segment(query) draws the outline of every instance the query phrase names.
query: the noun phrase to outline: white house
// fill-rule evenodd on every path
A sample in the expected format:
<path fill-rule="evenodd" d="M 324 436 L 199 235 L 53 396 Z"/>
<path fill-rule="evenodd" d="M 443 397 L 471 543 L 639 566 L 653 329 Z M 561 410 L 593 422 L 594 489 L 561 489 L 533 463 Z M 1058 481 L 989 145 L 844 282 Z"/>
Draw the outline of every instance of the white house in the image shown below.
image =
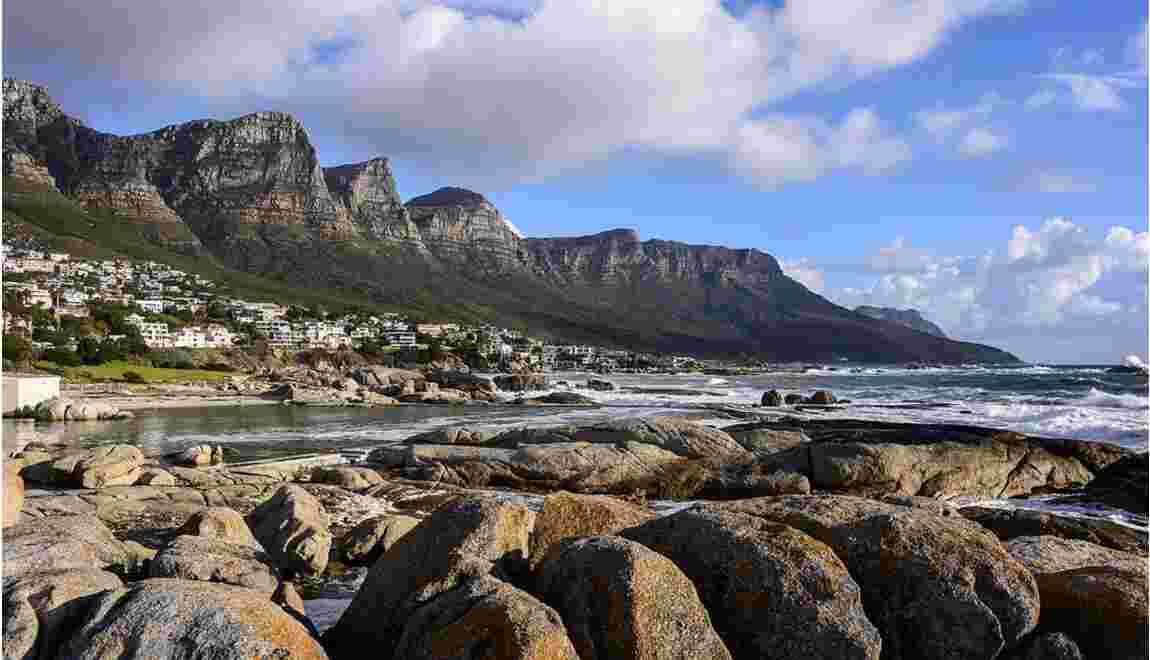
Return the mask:
<path fill-rule="evenodd" d="M 167 302 L 163 299 L 142 299 L 135 302 L 136 306 L 145 311 L 152 313 L 163 313 Z"/>
<path fill-rule="evenodd" d="M 412 347 L 416 346 L 416 337 L 415 333 L 409 332 L 393 332 L 385 334 L 388 345 L 392 346 L 407 347 Z"/>

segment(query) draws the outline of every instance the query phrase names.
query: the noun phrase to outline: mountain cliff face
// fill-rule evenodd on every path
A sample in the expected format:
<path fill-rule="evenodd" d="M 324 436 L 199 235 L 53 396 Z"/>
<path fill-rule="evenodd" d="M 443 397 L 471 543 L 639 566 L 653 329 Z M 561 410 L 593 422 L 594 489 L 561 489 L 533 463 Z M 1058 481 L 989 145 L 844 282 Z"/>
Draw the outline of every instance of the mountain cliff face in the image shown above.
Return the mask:
<path fill-rule="evenodd" d="M 396 183 L 387 159 L 377 158 L 368 161 L 323 169 L 324 182 L 336 201 L 340 204 L 362 236 L 378 240 L 397 240 L 424 249 L 418 227 L 411 222 L 410 216 L 398 194 Z"/>
<path fill-rule="evenodd" d="M 521 269 L 526 258 L 520 237 L 511 229 L 499 210 L 480 194 L 461 188 L 444 187 L 429 194 L 412 199 L 406 205 L 412 221 L 417 226 L 424 245 L 441 260 L 490 273 Z"/>
<path fill-rule="evenodd" d="M 387 159 L 323 168 L 303 126 L 287 113 L 259 112 L 228 121 L 194 121 L 127 138 L 101 133 L 66 115 L 38 85 L 4 80 L 4 170 L 6 189 L 56 189 L 87 207 L 94 223 L 110 217 L 130 223 L 152 242 L 186 253 L 210 254 L 231 267 L 309 287 L 345 290 L 377 303 L 436 310 L 436 316 L 459 312 L 505 324 L 524 326 L 557 339 L 613 344 L 635 349 L 710 354 L 744 353 L 775 361 L 825 361 L 842 357 L 867 361 L 1014 361 L 1013 356 L 989 347 L 947 340 L 838 307 L 785 276 L 774 257 L 759 251 L 648 240 L 622 229 L 584 237 L 524 239 L 489 199 L 462 188 L 444 188 L 402 203 Z"/>
<path fill-rule="evenodd" d="M 858 306 L 853 310 L 868 317 L 900 324 L 924 333 L 939 337 L 947 337 L 940 327 L 924 318 L 917 310 L 913 309 L 900 310 L 895 308 L 883 308 L 871 306 Z"/>

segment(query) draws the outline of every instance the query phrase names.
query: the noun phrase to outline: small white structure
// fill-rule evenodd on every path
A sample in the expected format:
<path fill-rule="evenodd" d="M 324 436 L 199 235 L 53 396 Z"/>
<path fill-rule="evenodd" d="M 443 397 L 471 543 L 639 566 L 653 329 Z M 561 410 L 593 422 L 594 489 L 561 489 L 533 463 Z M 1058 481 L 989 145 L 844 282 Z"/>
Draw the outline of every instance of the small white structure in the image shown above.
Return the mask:
<path fill-rule="evenodd" d="M 60 376 L 45 376 L 17 375 L 3 374 L 2 379 L 2 390 L 3 414 L 7 415 L 24 406 L 34 406 L 43 401 L 60 395 Z"/>

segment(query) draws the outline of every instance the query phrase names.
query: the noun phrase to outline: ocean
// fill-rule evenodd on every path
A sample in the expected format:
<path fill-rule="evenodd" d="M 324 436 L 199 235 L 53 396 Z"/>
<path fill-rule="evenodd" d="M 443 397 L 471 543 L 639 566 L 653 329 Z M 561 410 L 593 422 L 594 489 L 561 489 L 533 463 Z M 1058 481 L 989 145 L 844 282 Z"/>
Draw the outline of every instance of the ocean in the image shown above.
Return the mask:
<path fill-rule="evenodd" d="M 576 390 L 604 405 L 596 409 L 502 406 L 407 406 L 392 408 L 310 408 L 269 405 L 138 410 L 134 419 L 114 422 L 73 422 L 47 425 L 7 420 L 3 422 L 4 447 L 7 452 L 31 440 L 87 445 L 121 442 L 137 444 L 150 454 L 165 453 L 204 443 L 224 445 L 232 458 L 253 459 L 319 450 L 361 448 L 399 441 L 415 433 L 453 425 L 492 429 L 588 422 L 611 418 L 692 412 L 705 418 L 707 410 L 719 407 L 743 408 L 758 403 L 765 390 L 807 394 L 823 388 L 851 402 L 842 410 L 788 414 L 926 423 L 954 423 L 1007 429 L 1040 436 L 1061 437 L 1111 443 L 1146 452 L 1150 420 L 1150 402 L 1145 376 L 1109 373 L 1106 366 L 1030 366 L 1016 367 L 909 369 L 890 367 L 827 367 L 743 376 L 669 375 L 614 375 L 603 377 L 581 372 L 552 373 L 550 382 L 582 385 L 590 378 L 606 378 L 618 387 L 612 392 Z M 716 425 L 736 423 L 729 419 L 714 419 Z"/>

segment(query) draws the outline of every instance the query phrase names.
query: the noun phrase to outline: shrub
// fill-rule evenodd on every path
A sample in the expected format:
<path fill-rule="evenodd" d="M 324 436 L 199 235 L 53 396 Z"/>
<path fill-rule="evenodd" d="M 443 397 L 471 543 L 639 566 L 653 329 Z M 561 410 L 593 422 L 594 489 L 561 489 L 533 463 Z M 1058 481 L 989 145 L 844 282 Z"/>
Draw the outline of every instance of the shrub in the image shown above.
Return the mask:
<path fill-rule="evenodd" d="M 181 349 L 168 349 L 149 353 L 146 357 L 155 367 L 179 369 L 194 369 L 195 367 L 192 356 L 187 350 Z"/>
<path fill-rule="evenodd" d="M 140 374 L 134 371 L 124 371 L 121 377 L 121 381 L 128 383 L 147 383 L 146 379 Z"/>
<path fill-rule="evenodd" d="M 231 365 L 223 362 L 211 362 L 200 367 L 205 370 L 220 372 L 233 372 L 237 369 Z"/>
<path fill-rule="evenodd" d="M 73 367 L 80 366 L 82 362 L 81 358 L 75 351 L 71 351 L 59 348 L 54 348 L 45 351 L 43 358 L 48 361 L 64 367 Z"/>

